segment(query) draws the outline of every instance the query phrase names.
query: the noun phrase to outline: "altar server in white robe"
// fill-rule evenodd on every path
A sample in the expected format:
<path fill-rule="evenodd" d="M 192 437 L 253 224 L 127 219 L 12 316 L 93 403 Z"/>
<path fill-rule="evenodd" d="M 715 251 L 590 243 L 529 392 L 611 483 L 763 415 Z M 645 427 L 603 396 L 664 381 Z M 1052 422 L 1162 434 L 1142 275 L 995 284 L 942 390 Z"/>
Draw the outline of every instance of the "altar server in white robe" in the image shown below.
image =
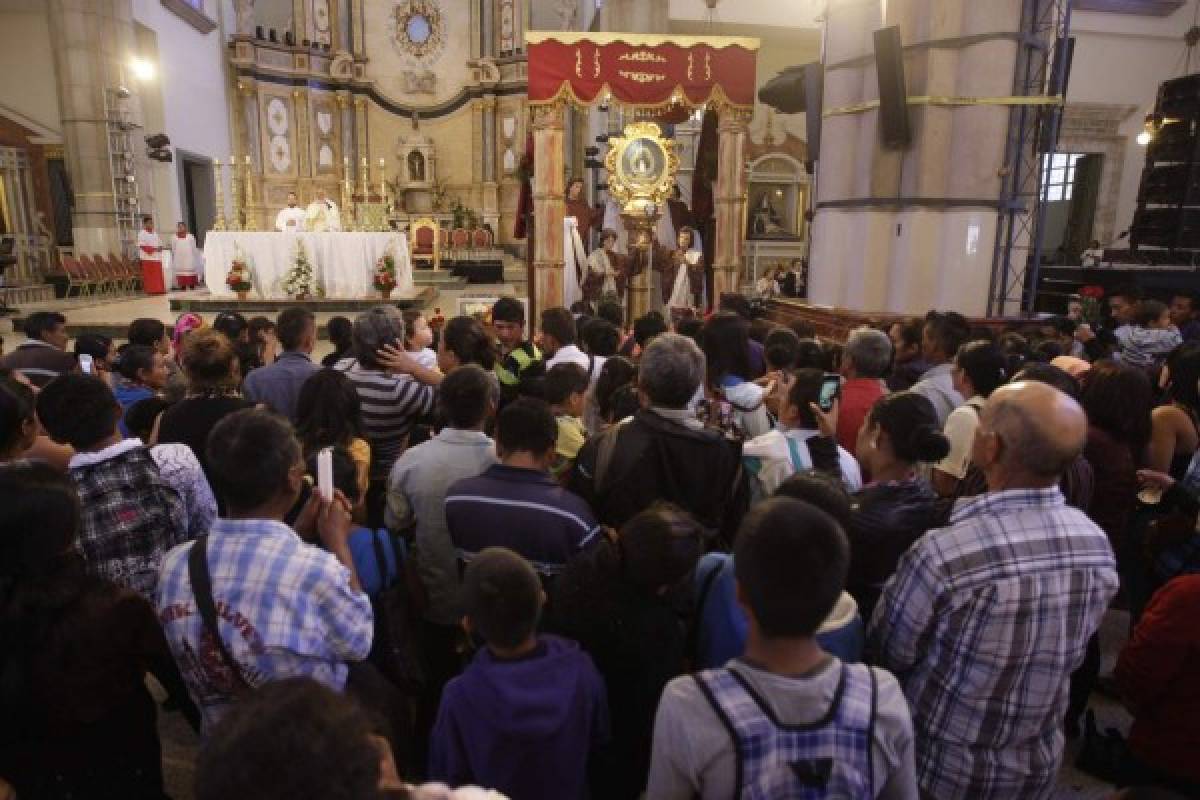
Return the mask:
<path fill-rule="evenodd" d="M 296 193 L 292 192 L 287 195 L 287 206 L 278 212 L 275 222 L 275 229 L 280 232 L 298 233 L 305 230 L 306 212 L 298 206 Z"/>
<path fill-rule="evenodd" d="M 164 249 L 161 239 L 154 228 L 154 222 L 152 217 L 146 215 L 143 219 L 143 229 L 139 231 L 137 242 L 140 255 L 144 293 L 152 295 L 165 294 L 164 274 L 162 253 Z"/>
<path fill-rule="evenodd" d="M 182 290 L 193 289 L 198 286 L 199 279 L 198 275 L 200 262 L 200 256 L 194 236 L 189 232 L 184 222 L 177 222 L 176 231 L 170 242 L 176 287 Z"/>
<path fill-rule="evenodd" d="M 329 199 L 325 190 L 318 187 L 316 200 L 308 206 L 306 220 L 309 232 L 334 232 L 341 231 L 340 213 L 336 203 Z"/>

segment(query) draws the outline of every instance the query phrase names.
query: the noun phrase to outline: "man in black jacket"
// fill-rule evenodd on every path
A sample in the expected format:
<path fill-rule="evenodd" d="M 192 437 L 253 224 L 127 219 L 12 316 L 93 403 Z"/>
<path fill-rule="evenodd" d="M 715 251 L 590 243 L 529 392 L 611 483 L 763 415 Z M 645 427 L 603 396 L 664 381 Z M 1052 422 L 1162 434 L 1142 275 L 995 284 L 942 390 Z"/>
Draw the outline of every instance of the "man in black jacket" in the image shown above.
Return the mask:
<path fill-rule="evenodd" d="M 588 501 L 602 523 L 616 528 L 658 500 L 668 501 L 693 514 L 709 532 L 723 532 L 730 542 L 745 509 L 748 497 L 741 468 L 741 444 L 726 438 L 719 432 L 704 427 L 690 406 L 705 377 L 705 356 L 691 339 L 675 334 L 661 334 L 648 344 L 640 359 L 639 388 L 643 407 L 635 416 L 587 442 L 580 452 L 567 486 Z"/>

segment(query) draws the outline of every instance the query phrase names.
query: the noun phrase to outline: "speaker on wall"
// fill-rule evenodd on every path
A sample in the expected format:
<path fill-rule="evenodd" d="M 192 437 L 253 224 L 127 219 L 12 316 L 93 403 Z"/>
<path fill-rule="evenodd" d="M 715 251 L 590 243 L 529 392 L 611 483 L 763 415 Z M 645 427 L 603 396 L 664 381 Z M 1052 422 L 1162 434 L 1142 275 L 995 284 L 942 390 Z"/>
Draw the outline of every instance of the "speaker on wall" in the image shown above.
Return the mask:
<path fill-rule="evenodd" d="M 911 129 L 909 121 L 902 46 L 899 27 L 893 26 L 874 31 L 874 44 L 879 96 L 879 126 L 884 146 L 897 149 L 907 148 L 911 143 Z"/>
<path fill-rule="evenodd" d="M 806 130 L 807 162 L 809 166 L 819 160 L 820 154 L 823 102 L 823 89 L 824 69 L 822 64 L 817 62 L 804 65 L 804 76 L 806 100 Z"/>
<path fill-rule="evenodd" d="M 1050 76 L 1050 92 L 1065 97 L 1067 93 L 1075 43 L 1075 37 L 1062 37 L 1056 41 Z M 1039 120 L 1038 152 L 1042 154 L 1054 153 L 1057 149 L 1058 137 L 1063 109 L 1059 106 L 1049 106 L 1042 109 Z"/>

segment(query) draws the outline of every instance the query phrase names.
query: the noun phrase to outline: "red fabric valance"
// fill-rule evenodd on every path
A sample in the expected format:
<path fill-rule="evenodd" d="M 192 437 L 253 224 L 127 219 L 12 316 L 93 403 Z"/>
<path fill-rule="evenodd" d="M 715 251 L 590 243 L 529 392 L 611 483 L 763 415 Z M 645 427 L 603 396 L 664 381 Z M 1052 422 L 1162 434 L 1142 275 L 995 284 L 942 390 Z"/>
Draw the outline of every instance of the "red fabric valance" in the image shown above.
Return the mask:
<path fill-rule="evenodd" d="M 673 102 L 694 106 L 721 99 L 736 107 L 751 108 L 755 102 L 757 39 L 725 37 L 676 37 L 635 34 L 580 34 L 530 31 L 527 35 L 530 104 L 546 104 L 563 98 L 579 106 L 591 106 L 610 99 L 624 105 L 645 108 L 667 106 Z"/>

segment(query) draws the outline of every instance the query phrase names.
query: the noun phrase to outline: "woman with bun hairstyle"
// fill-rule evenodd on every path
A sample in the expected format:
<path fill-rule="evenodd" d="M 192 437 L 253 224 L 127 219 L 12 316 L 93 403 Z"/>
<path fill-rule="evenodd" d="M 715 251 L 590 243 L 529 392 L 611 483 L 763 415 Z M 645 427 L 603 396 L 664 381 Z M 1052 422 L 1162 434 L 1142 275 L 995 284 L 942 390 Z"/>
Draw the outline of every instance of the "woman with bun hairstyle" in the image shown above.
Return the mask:
<path fill-rule="evenodd" d="M 955 497 L 961 482 L 966 478 L 971 465 L 971 452 L 981 408 L 993 391 L 1006 383 L 1009 376 L 1009 359 L 997 345 L 982 341 L 972 341 L 962 346 L 955 357 L 952 373 L 954 388 L 967 400 L 947 416 L 944 432 L 950 444 L 950 452 L 932 467 L 931 482 L 934 489 L 941 497 Z"/>
<path fill-rule="evenodd" d="M 949 440 L 941 433 L 933 405 L 922 395 L 906 391 L 880 398 L 871 409 L 857 437 L 856 453 L 863 470 L 872 476 L 873 481 L 853 496 L 851 527 L 847 532 L 851 548 L 851 559 L 846 589 L 857 601 L 864 619 L 869 619 L 885 582 L 890 578 L 900 557 L 919 537 L 937 524 L 936 496 L 918 476 L 919 465 L 934 463 L 944 458 L 950 450 Z"/>

